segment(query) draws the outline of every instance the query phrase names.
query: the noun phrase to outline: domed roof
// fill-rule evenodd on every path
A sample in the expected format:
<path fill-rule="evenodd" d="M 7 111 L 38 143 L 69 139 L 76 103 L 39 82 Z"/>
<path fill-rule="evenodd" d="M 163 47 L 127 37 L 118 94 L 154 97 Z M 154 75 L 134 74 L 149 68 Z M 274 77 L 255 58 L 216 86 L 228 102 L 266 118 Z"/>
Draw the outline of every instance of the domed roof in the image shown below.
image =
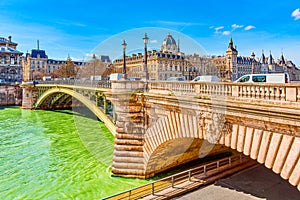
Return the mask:
<path fill-rule="evenodd" d="M 171 51 L 173 53 L 178 53 L 179 50 L 178 49 L 176 42 L 170 33 L 165 37 L 165 38 L 162 44 L 161 49 L 163 51 Z"/>
<path fill-rule="evenodd" d="M 176 42 L 172 36 L 171 34 L 170 36 L 170 32 L 166 37 L 163 42 L 163 44 L 168 45 L 176 45 Z"/>

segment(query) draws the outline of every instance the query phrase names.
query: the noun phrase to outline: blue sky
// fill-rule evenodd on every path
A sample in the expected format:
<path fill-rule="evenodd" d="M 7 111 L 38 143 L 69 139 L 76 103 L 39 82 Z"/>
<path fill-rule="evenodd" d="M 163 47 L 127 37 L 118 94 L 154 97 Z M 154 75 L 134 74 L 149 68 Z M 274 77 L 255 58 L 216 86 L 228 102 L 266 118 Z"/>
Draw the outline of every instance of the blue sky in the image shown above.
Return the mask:
<path fill-rule="evenodd" d="M 0 37 L 12 36 L 13 41 L 18 43 L 18 50 L 25 53 L 36 47 L 36 41 L 40 40 L 40 48 L 45 49 L 50 59 L 66 59 L 69 53 L 73 59 L 86 59 L 86 56 L 96 49 L 106 48 L 104 52 L 115 58 L 122 54 L 121 42 L 124 38 L 128 43 L 128 50 L 136 50 L 140 41 L 140 49 L 143 48 L 143 27 L 163 28 L 158 33 L 149 31 L 148 35 L 152 43 L 153 48 L 159 48 L 162 41 L 167 33 L 175 34 L 174 39 L 181 39 L 182 52 L 192 49 L 184 46 L 184 37 L 188 37 L 202 46 L 206 53 L 210 55 L 224 55 L 231 35 L 240 55 L 250 56 L 252 51 L 259 57 L 263 49 L 267 56 L 271 50 L 274 58 L 278 58 L 283 51 L 283 55 L 300 67 L 300 2 L 296 0 L 277 1 L 263 0 L 265 1 L 253 0 L 211 1 L 174 0 L 170 1 L 101 1 L 97 0 L 81 1 L 77 0 L 69 1 L 48 0 L 43 1 L 31 0 L 22 1 L 18 0 L 0 0 Z M 131 33 L 133 29 L 141 30 L 141 35 L 127 35 L 123 33 Z M 137 46 L 129 46 L 135 42 Z"/>

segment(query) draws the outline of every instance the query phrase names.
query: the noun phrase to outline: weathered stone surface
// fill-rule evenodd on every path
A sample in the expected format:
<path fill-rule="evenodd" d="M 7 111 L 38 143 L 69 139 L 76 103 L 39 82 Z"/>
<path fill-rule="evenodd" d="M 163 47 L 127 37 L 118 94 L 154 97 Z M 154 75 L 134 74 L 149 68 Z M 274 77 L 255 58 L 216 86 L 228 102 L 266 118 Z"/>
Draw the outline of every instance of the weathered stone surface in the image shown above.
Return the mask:
<path fill-rule="evenodd" d="M 112 173 L 116 175 L 126 177 L 141 178 L 145 178 L 145 171 L 144 169 L 132 168 L 120 168 L 119 165 L 116 169 L 116 167 L 112 167 Z"/>
<path fill-rule="evenodd" d="M 113 165 L 114 168 L 123 169 L 130 169 L 134 170 L 134 169 L 136 170 L 140 169 L 144 169 L 144 165 L 143 163 L 127 162 L 129 161 L 121 162 L 115 162 L 114 160 Z"/>
<path fill-rule="evenodd" d="M 143 144 L 143 140 L 141 139 L 142 140 L 132 139 L 121 139 L 115 138 L 115 144 L 122 145 L 138 145 L 142 146 Z"/>
<path fill-rule="evenodd" d="M 140 123 L 126 122 L 124 128 L 124 129 L 126 133 L 135 134 L 139 134 L 144 133 L 144 125 Z"/>
<path fill-rule="evenodd" d="M 122 115 L 122 113 L 119 113 L 118 117 L 118 121 L 123 122 L 127 122 L 140 123 L 144 122 L 144 116 L 140 116 L 139 113 L 136 117 L 133 113 L 131 116 Z"/>
<path fill-rule="evenodd" d="M 150 157 L 147 165 L 147 169 L 146 176 L 150 176 L 170 168 L 204 157 L 208 155 L 227 152 L 229 150 L 223 146 L 219 145 L 210 144 L 209 142 L 199 139 L 189 138 L 181 138 L 183 139 L 178 139 L 167 142 L 161 145 L 154 151 Z M 177 147 L 180 146 L 180 148 Z"/>
<path fill-rule="evenodd" d="M 122 139 L 134 139 L 143 140 L 144 138 L 144 134 L 125 134 L 127 133 L 121 134 L 117 133 L 116 135 L 115 133 L 115 138 Z"/>
<path fill-rule="evenodd" d="M 116 156 L 125 157 L 129 157 L 127 156 L 132 157 L 138 157 L 143 158 L 143 152 L 127 151 L 121 151 L 117 150 L 115 151 L 114 151 L 113 155 Z"/>
<path fill-rule="evenodd" d="M 127 157 L 125 156 L 119 156 L 117 155 L 113 157 L 114 162 L 117 163 L 138 163 L 143 165 L 144 167 L 144 159 L 142 155 L 142 157 L 138 157 L 130 155 L 127 155 Z M 116 166 L 115 164 L 114 166 Z"/>
<path fill-rule="evenodd" d="M 273 168 L 272 168 L 275 173 L 280 173 L 286 160 L 288 153 L 289 152 L 293 141 L 293 137 L 292 136 L 284 135 L 279 148 L 278 153 L 276 157 L 275 164 L 274 162 Z"/>
<path fill-rule="evenodd" d="M 117 127 L 116 130 L 117 133 L 125 133 L 125 131 L 123 127 Z"/>
<path fill-rule="evenodd" d="M 125 145 L 121 144 L 121 145 L 116 144 L 114 147 L 115 152 L 116 150 L 121 151 L 134 151 L 143 152 L 143 147 L 139 145 Z"/>

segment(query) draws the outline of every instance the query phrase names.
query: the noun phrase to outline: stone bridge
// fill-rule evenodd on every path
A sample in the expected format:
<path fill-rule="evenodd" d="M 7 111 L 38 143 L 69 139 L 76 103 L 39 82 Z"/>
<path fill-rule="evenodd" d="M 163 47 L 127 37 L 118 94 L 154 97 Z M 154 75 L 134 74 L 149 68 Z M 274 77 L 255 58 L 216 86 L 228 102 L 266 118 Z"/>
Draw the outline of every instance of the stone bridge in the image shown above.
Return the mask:
<path fill-rule="evenodd" d="M 112 169 L 112 173 L 120 176 L 146 178 L 179 165 L 213 154 L 224 151 L 230 148 L 242 153 L 271 169 L 300 190 L 300 84 L 269 84 L 213 83 L 161 82 L 118 81 L 112 83 L 111 89 L 71 85 L 51 85 L 39 84 L 34 87 L 23 85 L 23 108 L 33 108 L 34 104 L 38 108 L 60 107 L 64 105 L 71 105 L 71 96 L 81 102 L 94 112 L 99 119 L 103 121 L 115 137 L 115 142 Z M 113 104 L 113 117 L 110 117 L 99 103 L 100 99 Z"/>

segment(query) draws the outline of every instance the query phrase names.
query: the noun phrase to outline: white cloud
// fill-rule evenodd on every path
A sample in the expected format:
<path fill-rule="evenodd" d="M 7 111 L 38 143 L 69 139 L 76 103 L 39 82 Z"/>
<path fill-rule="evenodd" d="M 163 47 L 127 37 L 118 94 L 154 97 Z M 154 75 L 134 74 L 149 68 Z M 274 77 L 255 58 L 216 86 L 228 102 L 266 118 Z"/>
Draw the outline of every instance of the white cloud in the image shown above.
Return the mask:
<path fill-rule="evenodd" d="M 158 43 L 158 40 L 151 40 L 150 43 L 154 44 Z"/>
<path fill-rule="evenodd" d="M 232 33 L 229 31 L 224 31 L 223 30 L 222 35 L 230 35 Z"/>
<path fill-rule="evenodd" d="M 300 9 L 299 8 L 295 9 L 292 13 L 291 16 L 295 18 L 293 19 L 296 20 L 300 19 Z"/>
<path fill-rule="evenodd" d="M 230 26 L 234 29 L 243 28 L 243 25 L 232 24 L 234 25 Z"/>
<path fill-rule="evenodd" d="M 86 53 L 85 56 L 91 58 L 93 57 L 93 53 Z"/>
<path fill-rule="evenodd" d="M 216 32 L 217 32 L 222 29 L 224 29 L 224 26 L 220 26 L 215 28 L 214 28 Z"/>
<path fill-rule="evenodd" d="M 166 25 L 169 26 L 195 26 L 204 25 L 200 23 L 185 22 L 173 21 L 169 21 L 159 20 L 157 21 L 153 21 L 150 23 L 160 24 L 166 26 Z"/>
<path fill-rule="evenodd" d="M 243 29 L 247 31 L 249 30 L 254 29 L 257 27 L 250 25 L 247 26 Z"/>

